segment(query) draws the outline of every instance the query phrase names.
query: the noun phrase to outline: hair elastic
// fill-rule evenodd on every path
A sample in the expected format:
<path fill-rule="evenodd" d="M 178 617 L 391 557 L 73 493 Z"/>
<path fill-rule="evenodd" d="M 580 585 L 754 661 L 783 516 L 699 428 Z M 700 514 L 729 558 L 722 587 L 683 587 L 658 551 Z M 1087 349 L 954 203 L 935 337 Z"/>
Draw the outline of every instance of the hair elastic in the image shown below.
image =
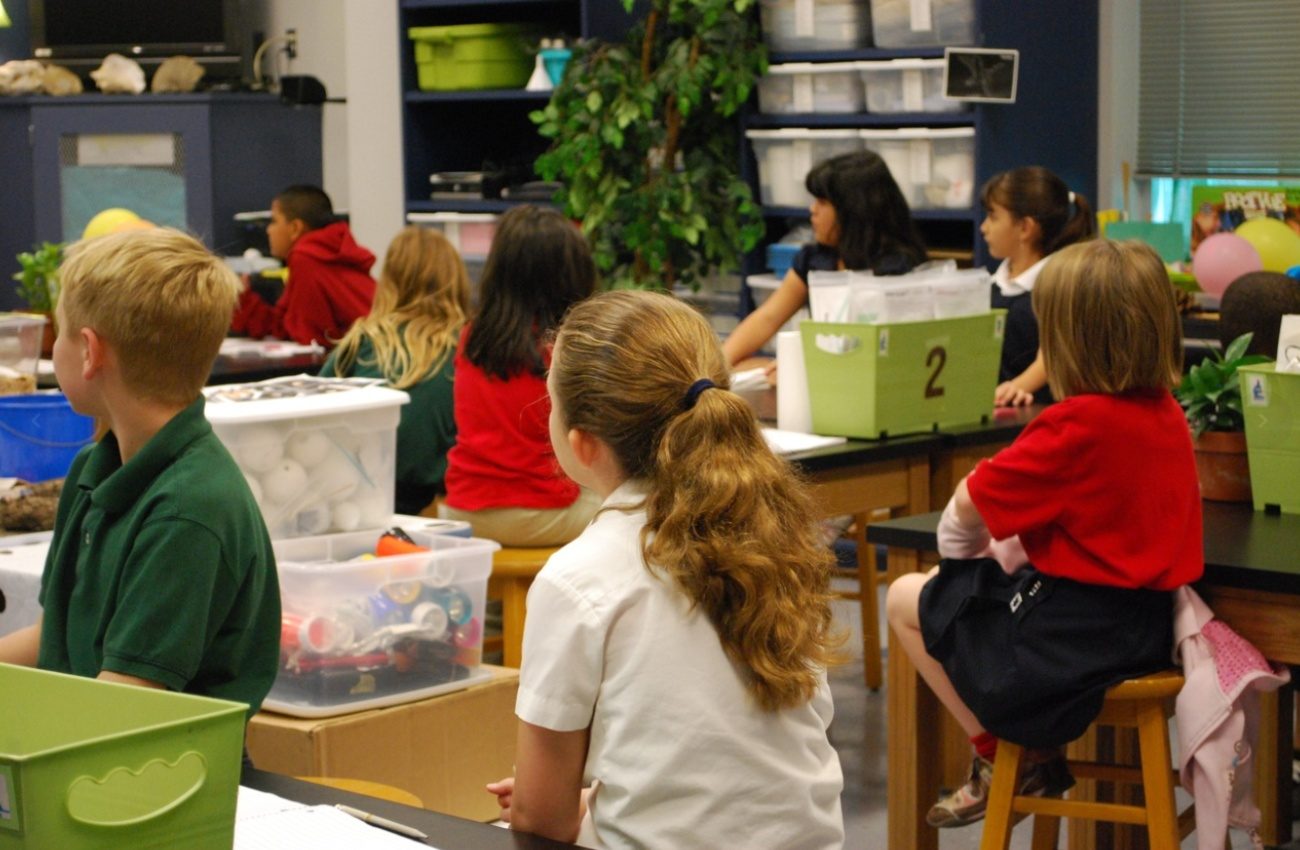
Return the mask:
<path fill-rule="evenodd" d="M 689 410 L 694 407 L 700 394 L 707 389 L 716 387 L 716 385 L 711 379 L 703 378 L 694 382 L 687 390 L 684 397 L 684 409 Z"/>

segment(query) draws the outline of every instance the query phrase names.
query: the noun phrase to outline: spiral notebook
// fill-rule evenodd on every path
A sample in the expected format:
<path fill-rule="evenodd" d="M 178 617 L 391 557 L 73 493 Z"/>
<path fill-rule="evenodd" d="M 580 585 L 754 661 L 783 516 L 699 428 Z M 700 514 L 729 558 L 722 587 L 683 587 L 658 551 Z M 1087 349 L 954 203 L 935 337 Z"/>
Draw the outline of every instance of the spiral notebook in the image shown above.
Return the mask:
<path fill-rule="evenodd" d="M 330 806 L 310 806 L 267 793 L 240 786 L 236 816 L 234 850 L 369 850 L 409 850 L 430 845 L 367 824 Z"/>

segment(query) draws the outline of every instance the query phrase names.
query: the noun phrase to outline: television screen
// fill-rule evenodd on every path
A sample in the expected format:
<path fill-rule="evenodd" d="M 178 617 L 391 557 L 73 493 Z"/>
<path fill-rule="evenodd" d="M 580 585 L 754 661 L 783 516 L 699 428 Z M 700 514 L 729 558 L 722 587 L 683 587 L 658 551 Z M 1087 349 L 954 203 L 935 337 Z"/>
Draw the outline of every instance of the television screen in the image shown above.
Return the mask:
<path fill-rule="evenodd" d="M 180 53 L 196 56 L 239 53 L 238 26 L 235 16 L 238 0 L 30 0 L 32 43 L 36 55 L 41 58 L 100 57 L 109 52 L 119 52 L 129 56 L 163 56 Z"/>

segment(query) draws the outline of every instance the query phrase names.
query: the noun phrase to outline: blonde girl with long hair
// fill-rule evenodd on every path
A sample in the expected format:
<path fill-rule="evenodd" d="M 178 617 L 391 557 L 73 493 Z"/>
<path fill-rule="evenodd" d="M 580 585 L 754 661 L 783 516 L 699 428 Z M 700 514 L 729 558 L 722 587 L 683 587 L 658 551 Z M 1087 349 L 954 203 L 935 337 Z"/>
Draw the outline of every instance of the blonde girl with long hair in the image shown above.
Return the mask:
<path fill-rule="evenodd" d="M 357 320 L 322 367 L 321 376 L 377 377 L 410 394 L 411 402 L 403 407 L 397 433 L 396 509 L 399 513 L 417 514 L 442 493 L 448 453 L 456 438 L 453 410 L 453 362 L 457 339 L 469 311 L 469 279 L 463 261 L 454 247 L 438 231 L 411 226 L 401 231 L 388 247 L 370 314 Z"/>
<path fill-rule="evenodd" d="M 827 589 L 831 557 L 816 533 L 809 494 L 789 467 L 768 449 L 749 405 L 728 389 L 728 365 L 708 323 L 687 306 L 662 293 L 605 292 L 573 307 L 557 332 L 548 379 L 551 442 L 564 472 L 605 499 L 588 529 L 548 561 L 531 589 L 516 714 L 520 718 L 515 776 L 488 786 L 514 828 L 603 848 L 713 846 L 830 848 L 842 846 L 841 769 L 826 735 L 833 711 L 825 671 L 836 649 Z"/>

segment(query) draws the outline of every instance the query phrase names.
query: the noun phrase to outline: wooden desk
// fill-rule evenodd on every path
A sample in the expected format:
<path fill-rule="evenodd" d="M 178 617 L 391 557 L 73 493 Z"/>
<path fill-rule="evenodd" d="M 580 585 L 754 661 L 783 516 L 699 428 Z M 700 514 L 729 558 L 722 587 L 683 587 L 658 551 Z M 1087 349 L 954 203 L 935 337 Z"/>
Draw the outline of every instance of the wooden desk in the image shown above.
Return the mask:
<path fill-rule="evenodd" d="M 428 834 L 428 840 L 423 842 L 411 839 L 413 845 L 435 846 L 441 850 L 557 850 L 576 846 L 502 828 L 386 801 L 247 767 L 241 777 L 241 785 L 311 805 L 331 805 L 342 803 L 418 829 Z"/>
<path fill-rule="evenodd" d="M 1265 656 L 1281 663 L 1300 664 L 1300 562 L 1294 554 L 1300 550 L 1300 516 L 1256 513 L 1249 506 L 1204 502 L 1205 576 L 1198 588 L 1217 616 L 1258 647 Z M 937 731 L 943 726 L 944 710 L 927 686 L 923 687 L 913 666 L 891 633 L 888 678 L 888 831 L 890 848 L 937 849 L 937 831 L 924 824 L 925 813 L 936 797 L 942 781 L 960 779 L 941 775 L 942 741 Z M 1280 844 L 1290 840 L 1290 771 L 1282 766 L 1283 753 L 1290 763 L 1291 731 L 1288 708 L 1262 718 L 1258 772 L 1277 777 L 1274 797 L 1258 786 L 1265 844 Z M 896 576 L 935 563 L 937 512 L 873 524 L 867 532 L 868 541 L 889 546 L 889 575 Z"/>

